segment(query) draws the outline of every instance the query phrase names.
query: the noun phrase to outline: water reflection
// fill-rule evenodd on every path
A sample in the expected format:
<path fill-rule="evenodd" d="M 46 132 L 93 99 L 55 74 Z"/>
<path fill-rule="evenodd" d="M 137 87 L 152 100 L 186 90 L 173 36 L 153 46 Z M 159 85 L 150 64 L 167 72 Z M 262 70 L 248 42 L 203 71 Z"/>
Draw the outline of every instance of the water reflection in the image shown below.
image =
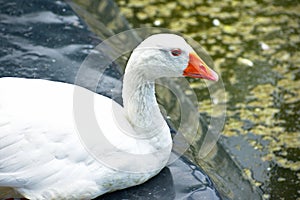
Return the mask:
<path fill-rule="evenodd" d="M 252 0 L 248 1 L 163 1 L 153 1 L 117 0 L 120 9 L 134 27 L 147 26 L 156 26 L 165 27 L 186 34 L 205 46 L 214 60 L 217 68 L 222 74 L 227 92 L 228 118 L 224 132 L 224 136 L 220 142 L 229 154 L 242 169 L 237 169 L 236 165 L 224 165 L 236 169 L 237 173 L 249 180 L 253 187 L 258 187 L 264 190 L 263 197 L 275 199 L 281 198 L 294 199 L 300 195 L 298 189 L 300 185 L 299 176 L 300 164 L 299 159 L 300 133 L 299 100 L 300 91 L 299 72 L 300 59 L 299 50 L 300 43 L 299 30 L 299 1 Z M 201 88 L 194 90 L 198 92 L 198 97 L 201 101 L 201 113 L 204 117 L 203 121 L 209 122 L 206 117 L 210 117 L 209 109 L 211 102 L 207 100 L 209 92 Z M 196 155 L 195 159 L 207 169 L 217 168 L 225 162 L 217 159 L 215 164 L 209 164 L 213 158 L 205 160 L 199 160 Z M 227 182 L 232 175 L 224 174 L 219 170 L 210 172 L 210 176 L 218 177 L 220 173 Z M 238 186 L 233 184 L 233 194 L 240 190 Z M 193 89 L 202 85 L 192 81 Z M 86 8 L 90 9 L 91 5 L 97 5 L 94 0 L 94 4 L 85 4 Z M 231 163 L 230 158 L 226 158 L 227 162 Z M 192 149 L 191 154 L 196 153 Z M 226 186 L 220 186 L 223 190 Z"/>

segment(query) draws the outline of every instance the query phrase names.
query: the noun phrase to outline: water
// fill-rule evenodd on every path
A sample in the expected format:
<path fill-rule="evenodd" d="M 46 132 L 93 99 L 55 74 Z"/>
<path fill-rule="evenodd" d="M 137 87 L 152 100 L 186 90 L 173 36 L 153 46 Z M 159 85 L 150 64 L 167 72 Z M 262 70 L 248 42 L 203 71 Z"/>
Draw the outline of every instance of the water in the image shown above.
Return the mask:
<path fill-rule="evenodd" d="M 225 85 L 227 96 L 227 121 L 220 143 L 242 170 L 239 170 L 253 186 L 263 191 L 262 197 L 266 199 L 295 199 L 300 198 L 300 95 L 300 32 L 300 1 L 249 0 L 241 1 L 166 1 L 154 0 L 150 1 L 118 0 L 116 2 L 125 16 L 133 27 L 155 26 L 164 27 L 184 34 L 196 40 L 207 50 L 214 60 L 216 69 L 221 75 Z M 203 166 L 206 161 L 193 157 Z M 206 95 L 199 94 L 200 100 L 205 101 Z M 205 115 L 209 111 L 201 110 L 200 112 Z M 233 189 L 232 193 L 238 193 Z"/>

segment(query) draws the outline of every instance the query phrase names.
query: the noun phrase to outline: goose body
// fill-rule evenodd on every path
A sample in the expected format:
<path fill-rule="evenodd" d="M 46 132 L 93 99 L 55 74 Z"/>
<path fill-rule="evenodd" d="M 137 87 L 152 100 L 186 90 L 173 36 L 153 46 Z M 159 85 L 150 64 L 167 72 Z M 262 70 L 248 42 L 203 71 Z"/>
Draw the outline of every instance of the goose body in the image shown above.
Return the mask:
<path fill-rule="evenodd" d="M 10 187 L 28 199 L 91 199 L 105 193 L 143 183 L 158 173 L 167 164 L 172 146 L 172 142 L 168 126 L 160 113 L 155 97 L 154 80 L 161 77 L 187 76 L 217 80 L 217 75 L 205 65 L 203 61 L 193 53 L 192 49 L 181 37 L 170 34 L 157 34 L 148 38 L 134 50 L 128 62 L 125 73 L 123 91 L 123 107 L 107 97 L 94 93 L 81 87 L 69 84 L 37 79 L 11 78 L 0 78 L 0 187 Z M 100 159 L 91 153 L 89 148 L 82 140 L 81 136 L 96 131 L 93 127 L 86 127 L 83 132 L 76 121 L 78 119 L 90 121 L 90 116 L 84 117 L 73 112 L 76 104 L 75 90 L 78 98 L 93 97 L 92 105 L 95 121 L 110 146 L 106 146 L 100 141 L 95 147 L 102 149 Z M 145 162 L 135 162 L 140 155 L 145 158 Z M 86 110 L 84 106 L 79 109 Z M 127 154 L 132 156 L 127 158 Z"/>

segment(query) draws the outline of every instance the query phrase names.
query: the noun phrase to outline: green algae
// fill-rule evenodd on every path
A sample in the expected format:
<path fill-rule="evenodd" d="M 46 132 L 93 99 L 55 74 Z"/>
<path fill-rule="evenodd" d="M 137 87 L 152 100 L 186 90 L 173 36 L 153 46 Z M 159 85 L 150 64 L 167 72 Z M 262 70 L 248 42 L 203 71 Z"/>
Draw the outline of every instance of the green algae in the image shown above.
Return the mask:
<path fill-rule="evenodd" d="M 295 188 L 300 187 L 299 171 L 300 167 L 299 159 L 300 155 L 300 77 L 300 32 L 300 5 L 298 1 L 247 0 L 241 1 L 166 1 L 153 0 L 149 1 L 138 1 L 128 0 L 124 3 L 120 0 L 118 3 L 122 11 L 132 24 L 133 27 L 147 26 L 159 26 L 180 32 L 196 40 L 206 48 L 215 61 L 215 68 L 222 77 L 225 84 L 228 108 L 226 125 L 223 132 L 224 140 L 229 142 L 238 136 L 249 143 L 255 151 L 262 152 L 260 163 L 268 162 L 268 167 L 263 170 L 264 178 L 260 178 L 256 169 L 249 168 L 241 163 L 245 177 L 251 181 L 254 186 L 262 188 L 266 193 L 261 196 L 265 199 L 286 199 L 299 197 L 299 191 L 295 189 L 286 189 L 291 185 Z M 211 100 L 199 97 L 200 101 L 199 106 L 201 112 L 209 116 L 211 112 Z M 199 88 L 203 88 L 203 84 L 193 81 L 191 87 L 197 92 L 202 92 Z M 227 145 L 228 149 L 234 148 L 239 151 L 243 151 L 237 142 L 231 142 L 233 146 Z M 284 183 L 286 187 L 278 187 L 274 182 Z M 244 152 L 244 156 L 250 157 L 254 155 Z M 247 139 L 248 134 L 253 135 L 254 139 Z M 233 155 L 238 163 L 240 157 Z M 139 8 L 132 11 L 127 8 Z M 289 149 L 294 149 L 292 156 Z"/>

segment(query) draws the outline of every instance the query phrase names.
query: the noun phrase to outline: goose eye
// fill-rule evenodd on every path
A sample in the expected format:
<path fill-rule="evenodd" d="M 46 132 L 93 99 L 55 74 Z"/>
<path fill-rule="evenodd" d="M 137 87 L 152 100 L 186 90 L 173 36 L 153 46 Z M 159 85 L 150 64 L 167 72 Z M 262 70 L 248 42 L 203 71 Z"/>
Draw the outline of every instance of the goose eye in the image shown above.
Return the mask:
<path fill-rule="evenodd" d="M 171 49 L 171 53 L 173 56 L 177 56 L 181 55 L 182 52 L 181 49 L 173 49 L 172 51 Z"/>

